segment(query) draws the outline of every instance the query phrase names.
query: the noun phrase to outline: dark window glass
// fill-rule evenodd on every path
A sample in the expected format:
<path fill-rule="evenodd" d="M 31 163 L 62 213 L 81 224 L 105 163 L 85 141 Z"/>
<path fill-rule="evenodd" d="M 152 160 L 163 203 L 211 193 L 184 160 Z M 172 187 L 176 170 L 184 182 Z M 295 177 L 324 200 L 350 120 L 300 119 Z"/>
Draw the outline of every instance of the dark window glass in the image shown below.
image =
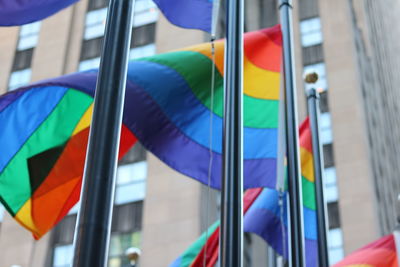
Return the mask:
<path fill-rule="evenodd" d="M 320 93 L 320 112 L 322 113 L 329 112 L 328 99 L 328 94 L 327 90 L 324 90 L 324 91 Z"/>
<path fill-rule="evenodd" d="M 322 61 L 323 61 L 323 52 L 322 45 L 320 44 L 311 46 L 305 47 L 303 47 L 302 50 L 303 64 L 305 65 L 309 65 L 318 63 Z"/>
<path fill-rule="evenodd" d="M 143 201 L 138 201 L 140 202 L 135 202 L 124 205 L 115 206 L 113 211 L 112 228 L 112 232 L 125 233 L 140 231 L 142 227 L 142 217 Z"/>
<path fill-rule="evenodd" d="M 273 26 L 277 24 L 279 24 L 278 23 L 277 0 L 259 0 L 260 23 L 260 28 L 272 27 Z M 255 2 L 253 1 L 249 1 L 249 4 Z"/>
<path fill-rule="evenodd" d="M 152 24 L 147 24 L 133 29 L 132 34 L 131 48 L 137 47 L 153 43 L 155 42 L 155 28 L 156 24 L 154 23 L 150 23 Z"/>
<path fill-rule="evenodd" d="M 81 54 L 80 61 L 99 57 L 101 53 L 102 45 L 103 41 L 103 37 L 101 37 L 97 38 L 88 40 L 84 40 L 82 46 L 81 50 Z"/>
<path fill-rule="evenodd" d="M 103 8 L 108 6 L 109 0 L 90 0 L 89 3 L 88 7 L 88 11 L 98 9 Z"/>
<path fill-rule="evenodd" d="M 323 145 L 324 160 L 324 164 L 325 168 L 331 167 L 334 166 L 334 160 L 333 145 L 331 144 L 327 144 Z"/>
<path fill-rule="evenodd" d="M 318 4 L 317 0 L 300 0 L 298 5 L 299 13 L 300 20 L 318 16 Z"/>
<path fill-rule="evenodd" d="M 328 203 L 328 211 L 329 225 L 329 229 L 341 228 L 340 227 L 340 219 L 338 202 L 331 202 L 333 203 Z"/>
<path fill-rule="evenodd" d="M 17 51 L 15 55 L 13 64 L 12 71 L 15 71 L 30 68 L 32 59 L 33 52 L 33 48 L 24 50 L 20 51 Z"/>
<path fill-rule="evenodd" d="M 76 219 L 76 215 L 69 215 L 71 216 L 67 216 L 62 220 L 60 222 L 54 229 L 53 234 L 53 243 L 56 244 L 69 244 L 73 242 L 73 238 L 74 234 Z"/>
<path fill-rule="evenodd" d="M 120 161 L 119 163 L 122 165 L 146 160 L 146 151 L 144 147 L 139 143 L 136 143 L 132 149 L 131 148 Z"/>

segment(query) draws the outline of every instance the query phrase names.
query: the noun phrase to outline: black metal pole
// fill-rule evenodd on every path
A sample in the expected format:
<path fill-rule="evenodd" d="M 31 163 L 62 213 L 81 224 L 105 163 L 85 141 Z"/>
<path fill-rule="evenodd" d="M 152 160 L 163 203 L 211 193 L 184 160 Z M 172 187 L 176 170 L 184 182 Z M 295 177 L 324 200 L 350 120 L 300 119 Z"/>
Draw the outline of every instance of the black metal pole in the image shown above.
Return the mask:
<path fill-rule="evenodd" d="M 314 88 L 307 91 L 308 110 L 312 139 L 314 171 L 317 217 L 318 246 L 318 250 L 319 266 L 324 267 L 329 267 L 329 260 L 327 236 L 326 206 L 324 198 L 324 171 L 323 155 L 319 132 L 319 117 L 320 113 L 319 108 L 319 94 Z"/>
<path fill-rule="evenodd" d="M 98 78 L 96 88 L 93 113 L 81 196 L 81 207 L 78 215 L 77 228 L 75 232 L 74 267 L 88 267 L 107 266 L 107 262 L 111 225 L 111 221 L 114 197 L 116 170 L 125 91 L 128 57 L 134 7 L 134 0 L 111 0 L 109 5 L 105 35 Z"/>
<path fill-rule="evenodd" d="M 288 187 L 289 197 L 290 219 L 289 235 L 290 239 L 290 257 L 289 261 L 292 267 L 305 267 L 304 247 L 303 211 L 300 168 L 299 153 L 298 125 L 297 116 L 297 104 L 294 61 L 293 42 L 292 9 L 292 0 L 281 0 L 279 8 L 283 39 L 283 52 L 284 74 L 286 117 L 286 134 L 288 173 Z"/>
<path fill-rule="evenodd" d="M 223 155 L 223 176 L 221 201 L 222 205 L 221 214 L 221 220 L 220 257 L 221 267 L 242 267 L 242 262 L 243 240 L 242 205 L 243 183 L 243 146 L 242 133 L 243 129 L 242 116 L 243 79 L 242 78 L 243 54 L 243 0 L 227 0 L 227 8 L 226 19 L 227 23 L 225 57 L 224 93 L 225 93 L 224 114 Z"/>

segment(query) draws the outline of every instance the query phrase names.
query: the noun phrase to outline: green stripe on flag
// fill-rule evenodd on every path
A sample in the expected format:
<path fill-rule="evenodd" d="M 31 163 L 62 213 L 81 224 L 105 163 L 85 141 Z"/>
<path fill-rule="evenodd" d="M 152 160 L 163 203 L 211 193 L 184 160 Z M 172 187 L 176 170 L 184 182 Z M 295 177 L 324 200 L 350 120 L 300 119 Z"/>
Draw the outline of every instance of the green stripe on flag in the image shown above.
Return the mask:
<path fill-rule="evenodd" d="M 3 203 L 12 215 L 14 216 L 23 205 L 31 196 L 31 188 L 27 160 L 31 157 L 49 149 L 60 145 L 66 142 L 70 137 L 77 124 L 93 100 L 89 95 L 73 89 L 69 89 L 46 120 L 41 124 L 17 153 L 0 175 L 0 195 Z"/>

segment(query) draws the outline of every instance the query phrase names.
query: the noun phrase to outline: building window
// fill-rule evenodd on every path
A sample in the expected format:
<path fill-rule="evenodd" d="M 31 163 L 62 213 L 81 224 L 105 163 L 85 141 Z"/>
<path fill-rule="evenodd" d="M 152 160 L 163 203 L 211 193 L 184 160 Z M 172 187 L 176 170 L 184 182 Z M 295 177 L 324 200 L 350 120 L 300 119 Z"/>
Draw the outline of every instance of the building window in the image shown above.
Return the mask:
<path fill-rule="evenodd" d="M 156 48 L 155 44 L 150 44 L 146 45 L 134 48 L 131 49 L 130 52 L 129 56 L 130 60 L 151 56 L 155 54 L 156 52 Z"/>
<path fill-rule="evenodd" d="M 308 90 L 311 88 L 326 90 L 328 89 L 328 86 L 326 76 L 326 72 L 325 63 L 321 62 L 321 63 L 312 64 L 310 65 L 304 66 L 303 70 L 305 74 L 312 72 L 316 72 L 318 75 L 318 79 L 317 83 L 313 84 L 307 84 L 305 85 L 305 89 Z"/>
<path fill-rule="evenodd" d="M 88 10 L 93 10 L 103 8 L 108 6 L 108 4 L 109 0 L 90 0 L 89 3 Z"/>
<path fill-rule="evenodd" d="M 303 47 L 307 47 L 315 45 L 321 44 L 323 40 L 322 36 L 321 27 L 321 22 L 319 17 L 314 17 L 316 18 L 307 19 L 300 22 L 301 42 Z"/>
<path fill-rule="evenodd" d="M 102 35 L 101 37 L 84 41 L 82 45 L 80 58 L 81 60 L 85 60 L 95 58 L 100 56 L 103 42 L 104 37 Z"/>
<path fill-rule="evenodd" d="M 151 23 L 146 25 L 134 28 L 132 32 L 131 48 L 139 47 L 142 46 L 155 43 L 155 31 L 156 25 L 155 23 Z"/>
<path fill-rule="evenodd" d="M 343 244 L 343 239 L 342 230 L 339 228 L 335 228 L 337 229 L 333 229 L 329 230 L 328 236 L 329 244 L 329 257 L 330 265 L 332 265 L 338 262 L 343 259 L 344 255 Z"/>
<path fill-rule="evenodd" d="M 17 51 L 14 57 L 14 63 L 13 61 L 12 71 L 21 70 L 29 68 L 31 65 L 32 57 L 34 48 L 31 48 L 30 49 L 22 50 Z"/>
<path fill-rule="evenodd" d="M 95 57 L 97 58 L 88 59 L 80 62 L 78 68 L 79 71 L 84 71 L 92 69 L 95 69 L 99 67 L 100 63 L 100 57 Z"/>
<path fill-rule="evenodd" d="M 70 267 L 72 263 L 73 251 L 73 245 L 71 244 L 67 244 L 69 245 L 59 245 L 54 248 L 53 264 L 52 267 Z"/>
<path fill-rule="evenodd" d="M 325 91 L 320 92 L 320 112 L 323 113 L 327 112 L 329 111 L 328 98 L 328 94 L 327 90 L 323 90 Z"/>
<path fill-rule="evenodd" d="M 106 18 L 107 14 L 107 8 L 104 8 L 100 9 L 91 11 L 86 14 L 85 29 L 84 36 L 84 40 L 87 40 L 103 36 L 104 35 Z"/>
<path fill-rule="evenodd" d="M 158 13 L 157 8 L 153 1 L 145 0 L 137 0 L 135 4 L 135 12 L 133 24 L 134 27 L 138 27 L 144 25 L 152 23 L 155 23 L 158 19 Z"/>
<path fill-rule="evenodd" d="M 334 166 L 334 162 L 333 145 L 331 144 L 325 144 L 327 145 L 323 145 L 324 163 L 324 167 L 326 168 Z"/>
<path fill-rule="evenodd" d="M 4 206 L 0 203 L 0 222 L 2 222 L 4 217 L 5 210 Z"/>
<path fill-rule="evenodd" d="M 36 46 L 38 42 L 39 33 L 41 24 L 40 22 L 36 22 L 32 23 L 21 26 L 19 35 L 19 39 L 17 47 L 17 50 L 24 50 L 32 48 Z"/>
<path fill-rule="evenodd" d="M 326 112 L 320 114 L 320 136 L 321 142 L 323 145 L 332 143 L 333 141 L 331 125 L 331 117 L 330 113 Z"/>
<path fill-rule="evenodd" d="M 115 204 L 118 205 L 124 204 L 136 201 L 143 200 L 145 196 L 146 185 L 147 169 L 147 165 L 146 160 L 142 162 L 134 163 L 123 165 L 118 167 L 117 174 L 117 179 L 115 199 Z"/>
<path fill-rule="evenodd" d="M 336 179 L 336 171 L 335 167 L 328 167 L 330 168 L 325 168 L 324 173 L 324 183 L 325 183 L 324 187 L 325 191 L 324 190 L 325 195 L 325 199 L 327 203 L 334 202 L 338 200 L 338 191 Z"/>
<path fill-rule="evenodd" d="M 121 267 L 130 266 L 129 260 L 125 255 L 126 250 L 131 247 L 140 247 L 141 239 L 141 232 L 136 232 L 125 234 L 111 234 L 110 247 L 108 267 Z"/>
<path fill-rule="evenodd" d="M 329 225 L 329 229 L 333 229 L 341 227 L 340 226 L 340 222 L 339 209 L 338 202 L 330 202 L 332 203 L 328 203 L 328 213 Z"/>
<path fill-rule="evenodd" d="M 30 82 L 31 76 L 31 68 L 17 71 L 11 73 L 8 86 L 8 90 L 13 90 L 25 85 L 26 85 Z"/>

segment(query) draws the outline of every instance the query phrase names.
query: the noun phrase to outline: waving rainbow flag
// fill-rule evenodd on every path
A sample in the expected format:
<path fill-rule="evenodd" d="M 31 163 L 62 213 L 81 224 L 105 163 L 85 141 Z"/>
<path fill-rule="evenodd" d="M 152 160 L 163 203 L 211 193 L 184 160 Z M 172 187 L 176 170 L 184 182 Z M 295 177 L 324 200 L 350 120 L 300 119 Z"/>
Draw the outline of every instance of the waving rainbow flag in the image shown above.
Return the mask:
<path fill-rule="evenodd" d="M 215 65 L 216 69 L 213 103 L 211 107 L 211 75 L 213 64 L 210 44 L 199 45 L 178 51 L 154 56 L 131 62 L 129 66 L 128 80 L 133 83 L 132 95 L 127 95 L 127 102 L 134 124 L 128 125 L 145 147 L 172 168 L 205 184 L 208 180 L 210 160 L 212 164 L 210 175 L 212 188 L 221 187 L 222 159 L 223 71 L 224 41 L 216 41 Z M 244 63 L 244 188 L 265 187 L 275 188 L 276 182 L 278 123 L 281 54 L 281 34 L 279 26 L 245 34 Z"/>
<path fill-rule="evenodd" d="M 15 0 L 0 0 L 0 26 L 14 26 L 26 24 L 40 20 L 44 19 L 78 1 L 78 0 Z"/>
<path fill-rule="evenodd" d="M 398 267 L 398 260 L 396 252 L 396 247 L 393 234 L 390 234 L 379 239 L 354 252 L 338 263 L 333 266 L 334 267 L 392 267 Z"/>
<path fill-rule="evenodd" d="M 40 82 L 8 93 L 0 98 L 0 183 L 0 200 L 12 216 L 38 238 L 52 228 L 78 200 L 80 190 L 97 73 L 97 70 L 64 76 Z M 204 183 L 207 182 L 210 153 L 210 119 L 212 115 L 212 150 L 213 162 L 211 176 L 211 185 L 216 188 L 220 187 L 222 138 L 222 106 L 223 42 L 216 42 L 216 68 L 214 106 L 210 107 L 210 91 L 212 63 L 209 43 L 173 52 L 133 61 L 129 65 L 120 150 L 120 157 L 136 142 L 136 135 L 145 146 L 162 160 L 176 170 Z M 278 27 L 246 34 L 245 41 L 244 152 L 245 187 L 275 187 L 278 115 L 279 75 L 281 56 L 281 33 Z"/>
<path fill-rule="evenodd" d="M 286 193 L 281 194 L 276 190 L 268 188 L 257 188 L 246 191 L 244 198 L 244 231 L 250 233 L 255 233 L 261 237 L 284 258 L 288 259 L 288 239 L 287 222 L 286 199 Z M 314 180 L 311 133 L 308 118 L 302 124 L 300 128 L 301 161 L 303 181 L 304 226 L 305 228 L 305 243 L 306 267 L 318 267 L 317 233 L 316 224 Z M 172 267 L 203 267 L 204 255 L 206 255 L 206 267 L 213 267 L 218 257 L 219 235 L 218 222 L 209 228 L 209 239 L 207 240 L 204 234 L 190 247 L 169 266 Z M 207 253 L 203 252 L 207 249 Z"/>

